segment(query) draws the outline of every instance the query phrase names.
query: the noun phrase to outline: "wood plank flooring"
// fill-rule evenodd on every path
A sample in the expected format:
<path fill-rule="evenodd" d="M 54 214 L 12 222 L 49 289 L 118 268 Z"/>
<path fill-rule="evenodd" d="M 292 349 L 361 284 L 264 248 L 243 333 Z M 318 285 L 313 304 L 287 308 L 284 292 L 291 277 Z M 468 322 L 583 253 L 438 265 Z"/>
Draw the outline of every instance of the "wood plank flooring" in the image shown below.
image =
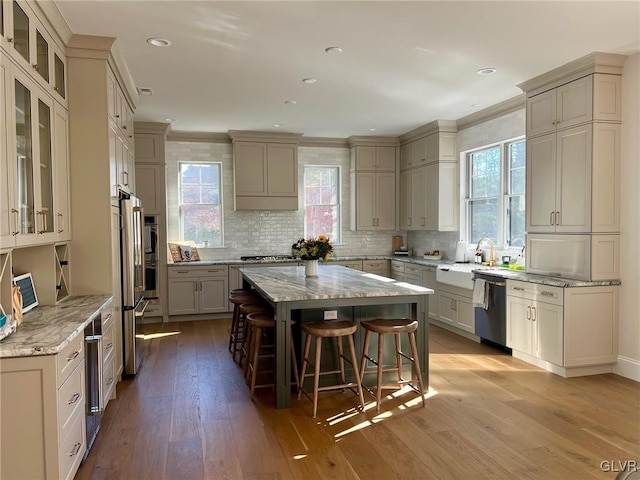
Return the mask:
<path fill-rule="evenodd" d="M 640 467 L 640 384 L 612 374 L 566 379 L 550 374 L 484 345 L 480 345 L 434 326 L 430 330 L 430 388 L 425 409 L 413 393 L 384 398 L 381 413 L 376 415 L 370 395 L 365 412 L 356 411 L 357 397 L 350 392 L 326 392 L 320 395 L 318 418 L 312 418 L 309 399 L 292 399 L 292 409 L 275 410 L 272 390 L 259 388 L 252 402 L 240 368 L 233 362 L 227 350 L 229 320 L 144 325 L 145 350 L 142 368 L 135 379 L 122 381 L 117 388 L 117 399 L 110 402 L 94 446 L 75 479 L 168 479 L 175 480 L 202 479 L 369 479 L 580 479 L 615 478 L 617 471 L 604 472 L 600 462 L 607 461 L 619 470 L 619 461 L 636 460 Z"/>

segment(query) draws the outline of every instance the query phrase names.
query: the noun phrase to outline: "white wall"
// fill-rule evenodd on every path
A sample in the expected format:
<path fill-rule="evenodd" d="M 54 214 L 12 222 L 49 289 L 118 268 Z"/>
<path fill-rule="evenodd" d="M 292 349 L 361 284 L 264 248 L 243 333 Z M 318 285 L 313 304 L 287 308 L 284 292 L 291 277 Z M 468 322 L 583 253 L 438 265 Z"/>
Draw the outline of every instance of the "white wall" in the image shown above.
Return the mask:
<path fill-rule="evenodd" d="M 299 200 L 299 211 L 234 211 L 233 190 L 233 164 L 231 144 L 192 142 L 166 142 L 166 148 L 168 213 L 168 241 L 179 240 L 177 179 L 177 164 L 178 160 L 209 161 L 218 161 L 222 163 L 223 181 L 224 248 L 199 249 L 201 259 L 229 259 L 238 258 L 243 255 L 267 255 L 290 254 L 292 243 L 304 234 L 302 191 Z M 352 255 L 360 255 L 364 252 L 373 255 L 391 255 L 392 236 L 400 233 L 395 231 L 377 232 L 358 232 L 349 230 L 350 187 L 349 180 L 349 169 L 350 157 L 348 148 L 298 147 L 299 186 L 303 180 L 303 165 L 336 165 L 341 167 L 342 187 L 342 242 L 334 248 L 335 256 L 344 257 Z"/>
<path fill-rule="evenodd" d="M 621 274 L 619 332 L 619 359 L 614 371 L 620 375 L 640 381 L 640 209 L 640 54 L 636 54 L 626 60 L 623 72 L 623 93 L 621 167 L 621 183 L 620 187 L 621 199 Z"/>

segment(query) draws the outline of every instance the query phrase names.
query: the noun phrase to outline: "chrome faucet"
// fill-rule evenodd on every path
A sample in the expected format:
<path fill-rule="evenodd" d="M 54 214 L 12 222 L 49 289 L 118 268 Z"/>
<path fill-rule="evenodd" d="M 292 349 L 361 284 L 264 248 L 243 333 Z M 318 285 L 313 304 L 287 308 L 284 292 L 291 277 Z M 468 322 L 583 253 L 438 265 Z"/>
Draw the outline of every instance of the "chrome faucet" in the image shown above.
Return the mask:
<path fill-rule="evenodd" d="M 480 248 L 482 242 L 487 241 L 490 243 L 490 254 L 488 264 L 489 266 L 493 266 L 496 263 L 494 251 L 494 243 L 491 239 L 487 237 L 482 237 L 479 241 L 476 248 L 476 254 L 481 254 L 482 252 Z"/>

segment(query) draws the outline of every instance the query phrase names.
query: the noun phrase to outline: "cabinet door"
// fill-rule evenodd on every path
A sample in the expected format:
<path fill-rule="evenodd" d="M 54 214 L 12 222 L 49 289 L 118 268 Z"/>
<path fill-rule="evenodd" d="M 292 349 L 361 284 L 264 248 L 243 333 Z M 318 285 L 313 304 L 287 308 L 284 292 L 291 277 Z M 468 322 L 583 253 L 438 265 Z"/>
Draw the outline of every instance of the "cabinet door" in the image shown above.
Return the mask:
<path fill-rule="evenodd" d="M 529 301 L 515 296 L 507 295 L 507 346 L 515 350 L 532 355 L 532 337 L 531 306 Z"/>
<path fill-rule="evenodd" d="M 123 357 L 122 316 L 121 285 L 120 256 L 121 251 L 120 244 L 120 209 L 116 206 L 111 206 L 110 212 L 111 218 L 110 232 L 111 236 L 111 287 L 113 294 L 113 301 L 111 305 L 115 316 L 114 322 L 115 362 L 115 369 L 118 376 L 123 371 Z"/>
<path fill-rule="evenodd" d="M 121 155 L 121 151 L 119 147 L 117 127 L 113 121 L 109 121 L 108 141 L 109 145 L 109 164 L 111 197 L 117 200 L 119 192 L 118 166 L 119 160 L 119 156 Z"/>
<path fill-rule="evenodd" d="M 0 177 L 0 248 L 11 247 L 15 245 L 15 236 L 18 231 L 18 212 L 15 202 L 15 181 L 16 175 L 14 157 L 10 152 L 15 149 L 11 146 L 15 139 L 8 133 L 13 113 L 13 102 L 7 102 L 13 97 L 10 93 L 11 84 L 10 75 L 10 65 L 4 55 L 0 54 L 0 106 L 3 110 L 0 113 L 8 121 L 0 123 L 0 167 L 6 173 Z"/>
<path fill-rule="evenodd" d="M 532 320 L 536 333 L 536 343 L 534 351 L 535 355 L 541 359 L 555 364 L 561 366 L 563 365 L 563 343 L 564 339 L 563 330 L 563 307 L 542 302 L 534 302 L 531 308 L 532 314 Z"/>
<path fill-rule="evenodd" d="M 453 295 L 443 291 L 440 291 L 438 300 L 439 302 L 439 320 L 452 326 L 457 326 L 458 321 L 457 302 Z"/>
<path fill-rule="evenodd" d="M 168 280 L 169 302 L 169 315 L 197 314 L 200 310 L 200 299 L 198 295 L 198 278 L 171 278 Z"/>
<path fill-rule="evenodd" d="M 408 143 L 400 147 L 400 169 L 403 170 L 412 167 L 412 150 L 414 142 L 411 143 Z"/>
<path fill-rule="evenodd" d="M 557 233 L 582 233 L 591 231 L 591 169 L 592 147 L 592 125 L 586 125 L 560 131 L 556 135 L 556 193 L 555 225 Z M 529 209 L 530 204 L 526 204 Z"/>
<path fill-rule="evenodd" d="M 377 216 L 376 225 L 377 229 L 391 230 L 395 230 L 396 226 L 396 184 L 395 173 L 376 173 L 376 204 Z"/>
<path fill-rule="evenodd" d="M 427 167 L 425 166 L 412 170 L 411 208 L 412 216 L 412 230 L 424 230 L 426 227 L 426 195 L 427 189 L 426 185 L 427 181 Z"/>
<path fill-rule="evenodd" d="M 375 153 L 376 157 L 375 164 L 376 170 L 392 171 L 396 171 L 396 147 L 384 146 L 379 147 L 375 147 Z"/>
<path fill-rule="evenodd" d="M 556 128 L 566 128 L 590 121 L 592 119 L 593 105 L 593 76 L 589 75 L 558 87 L 556 97 L 557 101 L 556 106 Z"/>
<path fill-rule="evenodd" d="M 457 298 L 457 318 L 456 327 L 460 329 L 471 333 L 475 333 L 475 311 L 471 301 L 463 298 Z"/>
<path fill-rule="evenodd" d="M 526 110 L 526 129 L 528 138 L 553 132 L 556 130 L 556 89 L 553 89 L 534 96 L 527 99 Z"/>
<path fill-rule="evenodd" d="M 400 190 L 399 194 L 400 198 L 400 230 L 413 230 L 412 219 L 412 180 L 413 170 L 405 170 L 400 172 Z"/>
<path fill-rule="evenodd" d="M 426 148 L 427 150 L 426 141 L 426 137 L 424 137 L 419 139 L 412 142 L 411 155 L 411 164 L 414 166 L 418 166 L 426 162 L 427 155 Z"/>
<path fill-rule="evenodd" d="M 556 135 L 554 133 L 547 135 L 527 140 L 526 185 L 526 221 L 528 233 L 542 233 L 555 231 L 555 208 L 556 202 L 555 198 L 556 186 Z"/>
<path fill-rule="evenodd" d="M 374 222 L 376 202 L 376 190 L 375 186 L 376 178 L 376 173 L 360 173 L 355 173 L 356 177 L 355 195 L 356 209 L 356 230 L 374 230 L 375 226 Z"/>
<path fill-rule="evenodd" d="M 68 141 L 69 137 L 68 112 L 56 104 L 54 108 L 54 130 L 55 188 L 55 195 L 54 202 L 56 214 L 55 222 L 58 241 L 67 241 L 71 240 L 71 224 L 69 188 L 69 146 Z"/>
<path fill-rule="evenodd" d="M 200 313 L 205 313 L 228 312 L 228 277 L 201 277 L 199 280 L 199 305 Z"/>
<path fill-rule="evenodd" d="M 456 163 L 439 162 L 435 170 L 433 165 L 431 168 L 436 171 L 437 181 L 437 221 L 435 226 L 438 231 L 456 231 L 459 229 L 458 216 L 459 200 L 458 193 L 459 184 L 458 175 L 458 167 Z M 427 170 L 427 175 L 433 170 Z"/>
<path fill-rule="evenodd" d="M 166 196 L 165 195 L 165 170 L 163 165 L 153 165 L 139 164 L 135 166 L 136 190 L 136 194 L 141 200 L 142 205 L 146 214 L 163 214 L 165 209 Z"/>
<path fill-rule="evenodd" d="M 436 271 L 435 267 L 425 267 L 422 271 L 422 286 L 434 290 L 434 294 L 428 295 L 428 312 L 429 318 L 435 319 L 439 319 L 439 308 L 437 296 L 437 286 Z"/>
<path fill-rule="evenodd" d="M 356 152 L 356 170 L 374 170 L 376 166 L 376 147 L 370 146 L 355 146 Z"/>
<path fill-rule="evenodd" d="M 234 167 L 235 189 L 235 195 L 259 196 L 263 196 L 267 195 L 267 165 L 266 161 L 267 151 L 267 143 L 243 142 L 236 142 L 234 145 Z"/>
<path fill-rule="evenodd" d="M 267 146 L 267 191 L 269 196 L 297 196 L 298 191 L 297 158 L 297 145 L 289 144 L 281 144 L 269 143 Z"/>

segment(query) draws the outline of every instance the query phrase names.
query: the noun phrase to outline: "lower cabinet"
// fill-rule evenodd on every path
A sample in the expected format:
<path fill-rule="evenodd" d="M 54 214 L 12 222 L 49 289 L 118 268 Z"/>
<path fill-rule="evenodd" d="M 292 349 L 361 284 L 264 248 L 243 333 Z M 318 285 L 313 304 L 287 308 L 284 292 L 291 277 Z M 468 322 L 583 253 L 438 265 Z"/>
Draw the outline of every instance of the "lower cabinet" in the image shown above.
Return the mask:
<path fill-rule="evenodd" d="M 181 315 L 215 313 L 228 312 L 229 270 L 227 265 L 214 266 L 173 267 L 169 268 L 168 279 L 169 307 L 169 315 Z"/>
<path fill-rule="evenodd" d="M 440 283 L 438 285 L 438 300 L 439 320 L 443 323 L 469 333 L 475 334 L 475 315 L 472 300 L 472 290 L 464 289 Z"/>
<path fill-rule="evenodd" d="M 115 398 L 115 387 L 117 383 L 119 365 L 116 365 L 116 350 L 122 350 L 117 348 L 118 341 L 121 337 L 119 336 L 120 330 L 116 325 L 112 301 L 105 306 L 101 311 L 102 335 L 102 380 L 103 384 L 102 392 L 103 398 L 102 404 L 105 408 L 110 400 Z"/>
<path fill-rule="evenodd" d="M 391 260 L 391 278 L 400 281 L 406 281 L 405 271 L 405 267 L 406 263 L 401 261 Z"/>
<path fill-rule="evenodd" d="M 3 358 L 0 364 L 0 403 L 2 407 L 0 414 L 0 442 L 2 446 L 2 461 L 0 465 L 0 478 L 48 478 L 73 479 L 86 449 L 84 335 L 80 333 L 57 355 Z"/>
<path fill-rule="evenodd" d="M 363 268 L 363 262 L 360 260 L 354 260 L 350 261 L 331 261 L 325 264 L 328 265 L 339 265 L 358 270 L 362 270 Z M 320 262 L 320 266 L 325 265 L 324 263 Z"/>
<path fill-rule="evenodd" d="M 612 372 L 613 364 L 617 361 L 618 335 L 618 286 L 568 287 L 563 288 L 511 280 L 507 280 L 507 344 L 512 350 L 513 356 L 566 377 Z"/>
<path fill-rule="evenodd" d="M 377 274 L 378 275 L 388 277 L 390 268 L 389 267 L 389 260 L 362 260 L 362 269 L 364 272 Z"/>
<path fill-rule="evenodd" d="M 439 320 L 439 299 L 437 282 L 436 277 L 436 267 L 427 266 L 422 269 L 422 281 L 421 285 L 434 291 L 434 294 L 428 296 L 428 315 L 430 319 Z"/>

